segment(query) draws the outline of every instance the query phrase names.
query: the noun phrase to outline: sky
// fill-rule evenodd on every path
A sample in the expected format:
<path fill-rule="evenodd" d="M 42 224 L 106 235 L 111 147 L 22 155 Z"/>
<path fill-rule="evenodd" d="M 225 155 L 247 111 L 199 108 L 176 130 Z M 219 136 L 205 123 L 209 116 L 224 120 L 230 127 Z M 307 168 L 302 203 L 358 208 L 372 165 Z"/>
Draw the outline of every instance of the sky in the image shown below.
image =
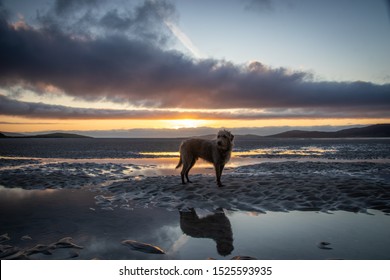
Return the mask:
<path fill-rule="evenodd" d="M 102 137 L 140 137 L 144 135 L 158 136 L 168 132 L 170 136 L 226 128 L 243 133 L 258 133 L 276 132 L 290 128 L 335 130 L 346 127 L 390 122 L 390 0 L 333 0 L 329 1 L 311 0 L 210 0 L 142 0 L 136 1 L 114 0 L 0 0 L 0 132 L 37 133 L 53 131 L 64 131 L 98 135 Z"/>

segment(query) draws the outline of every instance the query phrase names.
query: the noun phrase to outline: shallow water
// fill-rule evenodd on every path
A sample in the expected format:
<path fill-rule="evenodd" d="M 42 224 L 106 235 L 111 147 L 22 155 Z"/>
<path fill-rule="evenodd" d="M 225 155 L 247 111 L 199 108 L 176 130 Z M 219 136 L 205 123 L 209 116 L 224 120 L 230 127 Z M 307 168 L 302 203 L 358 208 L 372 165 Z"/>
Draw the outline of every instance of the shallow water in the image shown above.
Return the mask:
<path fill-rule="evenodd" d="M 45 158 L 74 158 L 83 159 L 106 158 L 136 158 L 177 156 L 178 148 L 182 140 L 178 139 L 91 139 L 30 139 L 0 139 L 0 156 L 14 157 Z M 280 158 L 285 159 L 292 158 L 361 159 L 390 159 L 390 138 L 358 139 L 283 139 L 261 138 L 257 140 L 239 140 L 235 141 L 233 152 L 240 156 L 246 156 L 262 158 Z"/>

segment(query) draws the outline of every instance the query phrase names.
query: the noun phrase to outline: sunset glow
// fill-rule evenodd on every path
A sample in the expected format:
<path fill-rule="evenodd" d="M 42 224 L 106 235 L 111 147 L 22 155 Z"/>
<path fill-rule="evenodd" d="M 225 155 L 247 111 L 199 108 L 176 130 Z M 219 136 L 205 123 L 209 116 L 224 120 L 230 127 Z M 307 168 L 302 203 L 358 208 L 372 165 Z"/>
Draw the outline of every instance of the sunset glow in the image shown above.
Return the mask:
<path fill-rule="evenodd" d="M 205 125 L 210 122 L 204 120 L 188 119 L 179 119 L 175 120 L 172 120 L 162 121 L 167 123 L 166 126 L 166 128 L 180 129 L 181 128 L 193 128 L 200 127 Z"/>
<path fill-rule="evenodd" d="M 110 137 L 143 137 L 147 135 L 157 136 L 165 130 L 171 130 L 167 135 L 180 137 L 183 131 L 197 135 L 224 127 L 243 133 L 267 134 L 270 128 L 274 131 L 286 129 L 321 129 L 336 130 L 340 128 L 390 122 L 390 45 L 388 13 L 385 1 L 362 2 L 345 1 L 336 9 L 347 10 L 348 14 L 333 13 L 336 8 L 333 3 L 318 1 L 299 1 L 292 6 L 276 1 L 263 6 L 254 1 L 236 1 L 207 3 L 196 1 L 104 1 L 95 4 L 89 1 L 48 1 L 46 6 L 39 1 L 0 1 L 0 132 L 39 133 L 59 131 Z M 202 12 L 202 17 L 194 16 L 194 11 Z"/>

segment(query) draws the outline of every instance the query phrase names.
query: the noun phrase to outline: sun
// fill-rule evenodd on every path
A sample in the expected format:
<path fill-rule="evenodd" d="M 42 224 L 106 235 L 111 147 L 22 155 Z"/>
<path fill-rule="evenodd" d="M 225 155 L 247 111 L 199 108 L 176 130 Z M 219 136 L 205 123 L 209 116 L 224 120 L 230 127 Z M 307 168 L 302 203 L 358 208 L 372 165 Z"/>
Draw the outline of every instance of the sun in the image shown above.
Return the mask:
<path fill-rule="evenodd" d="M 192 119 L 178 119 L 176 120 L 168 120 L 167 122 L 167 126 L 170 128 L 176 129 L 185 128 L 196 128 L 201 126 L 205 124 L 206 121 L 202 120 Z"/>

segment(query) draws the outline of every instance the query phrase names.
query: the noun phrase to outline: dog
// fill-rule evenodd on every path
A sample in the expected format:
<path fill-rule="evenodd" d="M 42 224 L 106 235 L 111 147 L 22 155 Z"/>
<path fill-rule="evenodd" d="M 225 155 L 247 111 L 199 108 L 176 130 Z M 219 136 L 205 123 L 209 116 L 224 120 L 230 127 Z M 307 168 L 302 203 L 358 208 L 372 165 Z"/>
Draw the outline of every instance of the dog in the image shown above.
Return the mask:
<path fill-rule="evenodd" d="M 182 166 L 181 175 L 182 183 L 185 184 L 185 178 L 189 184 L 190 182 L 188 175 L 190 170 L 199 158 L 201 158 L 213 164 L 215 169 L 217 183 L 218 187 L 222 187 L 221 178 L 222 172 L 226 164 L 230 159 L 233 146 L 234 135 L 230 131 L 224 130 L 220 130 L 218 133 L 216 138 L 212 140 L 199 139 L 195 138 L 189 139 L 182 142 L 180 148 L 180 159 L 176 169 Z"/>

